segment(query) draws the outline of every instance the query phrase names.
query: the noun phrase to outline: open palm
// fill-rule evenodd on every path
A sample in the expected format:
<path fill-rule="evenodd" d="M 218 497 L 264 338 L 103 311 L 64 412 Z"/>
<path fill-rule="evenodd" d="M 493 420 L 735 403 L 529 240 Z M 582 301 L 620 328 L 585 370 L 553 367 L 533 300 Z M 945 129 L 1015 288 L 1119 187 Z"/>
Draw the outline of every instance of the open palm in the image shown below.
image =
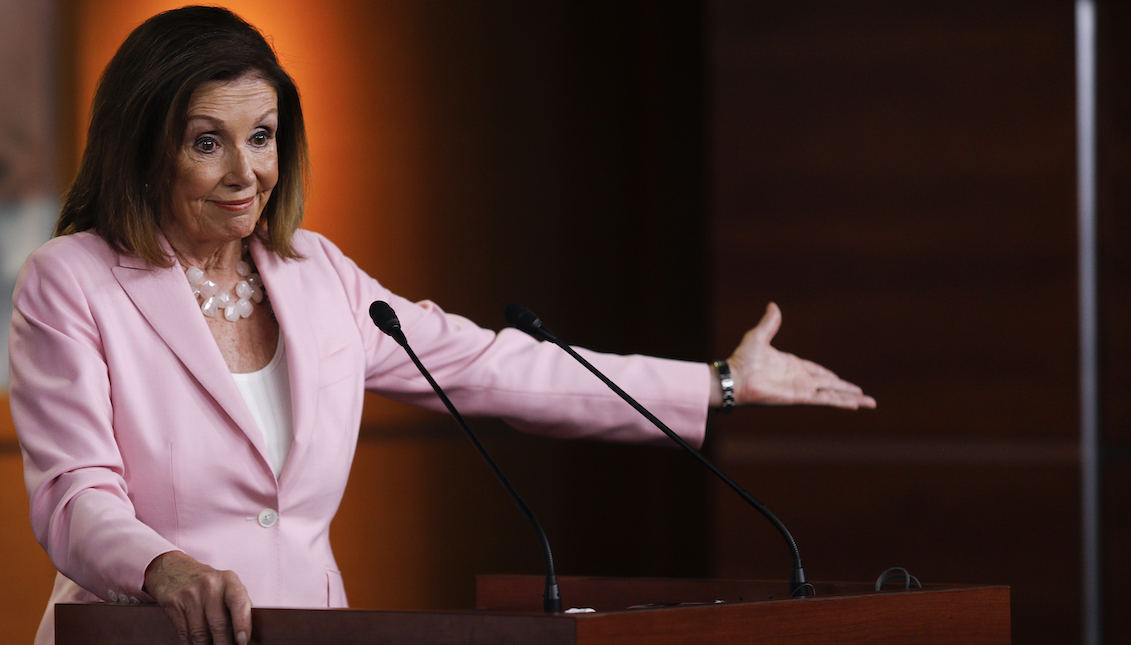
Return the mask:
<path fill-rule="evenodd" d="M 822 405 L 848 409 L 875 408 L 877 403 L 872 397 L 865 395 L 860 387 L 839 378 L 831 371 L 815 363 L 776 349 L 770 344 L 781 325 L 782 315 L 776 304 L 770 303 L 762 319 L 757 326 L 747 332 L 728 361 L 735 383 L 735 397 L 737 405 Z"/>

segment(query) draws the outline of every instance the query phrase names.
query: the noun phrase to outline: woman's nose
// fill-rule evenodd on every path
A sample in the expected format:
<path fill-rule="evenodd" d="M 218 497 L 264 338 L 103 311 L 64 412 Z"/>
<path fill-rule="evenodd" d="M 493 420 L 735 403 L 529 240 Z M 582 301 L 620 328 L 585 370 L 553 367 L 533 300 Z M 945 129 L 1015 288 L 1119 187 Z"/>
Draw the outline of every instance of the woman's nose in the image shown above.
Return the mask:
<path fill-rule="evenodd" d="M 253 164 L 248 152 L 241 147 L 237 146 L 230 149 L 228 173 L 226 177 L 229 183 L 235 185 L 246 186 L 255 181 L 255 174 Z"/>

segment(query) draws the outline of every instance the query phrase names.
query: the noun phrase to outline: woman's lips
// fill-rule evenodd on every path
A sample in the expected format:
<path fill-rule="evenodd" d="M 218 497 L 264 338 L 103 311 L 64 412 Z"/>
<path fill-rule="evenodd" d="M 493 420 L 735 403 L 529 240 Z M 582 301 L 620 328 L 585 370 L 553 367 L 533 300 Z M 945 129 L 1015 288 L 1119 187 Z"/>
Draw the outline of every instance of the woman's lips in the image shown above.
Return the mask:
<path fill-rule="evenodd" d="M 240 200 L 225 201 L 213 200 L 213 203 L 220 208 L 232 212 L 238 212 L 246 209 L 252 206 L 255 202 L 255 197 L 254 195 L 248 198 Z"/>

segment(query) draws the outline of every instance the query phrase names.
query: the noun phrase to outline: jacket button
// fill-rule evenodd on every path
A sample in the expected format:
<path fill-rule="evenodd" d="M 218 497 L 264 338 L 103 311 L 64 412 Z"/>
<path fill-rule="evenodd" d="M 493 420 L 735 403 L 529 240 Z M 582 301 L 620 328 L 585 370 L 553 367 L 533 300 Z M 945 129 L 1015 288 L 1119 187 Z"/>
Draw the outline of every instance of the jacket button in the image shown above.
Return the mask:
<path fill-rule="evenodd" d="M 261 511 L 258 516 L 258 523 L 265 528 L 270 528 L 277 522 L 278 516 L 277 512 L 272 509 L 268 508 Z"/>

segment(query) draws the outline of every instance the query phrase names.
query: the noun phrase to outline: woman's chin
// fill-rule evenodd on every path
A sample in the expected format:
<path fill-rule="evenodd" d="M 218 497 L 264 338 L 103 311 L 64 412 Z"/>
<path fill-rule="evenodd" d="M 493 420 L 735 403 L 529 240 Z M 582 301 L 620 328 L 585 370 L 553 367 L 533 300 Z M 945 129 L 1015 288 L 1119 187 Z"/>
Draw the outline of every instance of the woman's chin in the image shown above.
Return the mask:
<path fill-rule="evenodd" d="M 232 218 L 224 228 L 227 237 L 231 239 L 243 239 L 253 234 L 259 221 L 260 217 L 259 213 L 249 211 Z"/>

